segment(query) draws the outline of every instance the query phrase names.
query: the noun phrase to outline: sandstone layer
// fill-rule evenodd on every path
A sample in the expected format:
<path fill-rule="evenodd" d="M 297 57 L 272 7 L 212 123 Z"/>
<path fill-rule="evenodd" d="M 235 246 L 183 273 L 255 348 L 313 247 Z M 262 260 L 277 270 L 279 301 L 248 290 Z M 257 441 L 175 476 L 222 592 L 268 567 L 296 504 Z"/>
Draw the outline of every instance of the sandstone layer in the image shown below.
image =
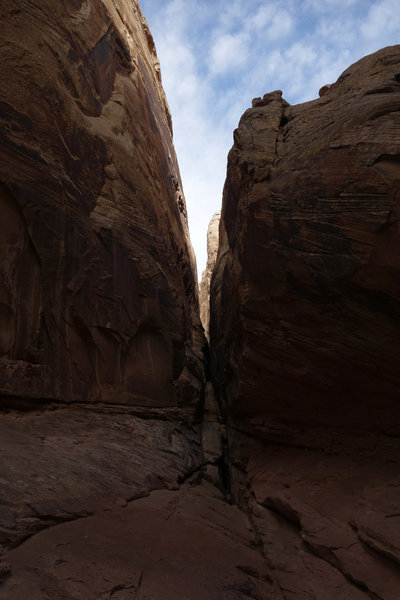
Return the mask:
<path fill-rule="evenodd" d="M 256 99 L 240 121 L 229 156 L 220 227 L 220 247 L 211 286 L 211 349 L 214 378 L 229 431 L 230 480 L 234 497 L 248 509 L 278 590 L 271 598 L 329 600 L 333 598 L 397 600 L 400 588 L 399 548 L 400 386 L 400 45 L 384 49 L 355 63 L 317 100 L 291 107 L 278 90 Z"/>
<path fill-rule="evenodd" d="M 162 85 L 152 36 L 135 0 L 70 0 L 63 2 L 17 0 L 8 8 L 1 6 L 0 75 L 0 200 L 1 204 L 0 249 L 0 598 L 42 600 L 241 599 L 266 597 L 271 584 L 258 543 L 258 534 L 247 515 L 229 502 L 224 475 L 227 437 L 210 384 L 205 385 L 203 350 L 206 344 L 198 312 L 197 277 L 187 230 L 186 211 L 172 139 L 171 120 Z"/>
<path fill-rule="evenodd" d="M 201 281 L 199 285 L 199 297 L 200 315 L 207 339 L 209 339 L 210 304 L 210 287 L 212 275 L 216 262 L 219 243 L 219 232 L 220 212 L 216 212 L 212 217 L 208 226 L 207 233 L 207 261 L 205 270 L 203 271 Z"/>
<path fill-rule="evenodd" d="M 400 247 L 399 224 L 400 178 L 400 86 L 399 46 L 394 46 L 365 58 L 346 70 L 321 99 L 291 107 L 276 91 L 256 100 L 241 119 L 230 154 L 221 217 L 221 240 L 212 293 L 213 318 L 212 341 L 226 409 L 237 415 L 267 417 L 266 426 L 281 422 L 308 425 L 333 425 L 400 434 L 399 374 L 400 370 Z"/>

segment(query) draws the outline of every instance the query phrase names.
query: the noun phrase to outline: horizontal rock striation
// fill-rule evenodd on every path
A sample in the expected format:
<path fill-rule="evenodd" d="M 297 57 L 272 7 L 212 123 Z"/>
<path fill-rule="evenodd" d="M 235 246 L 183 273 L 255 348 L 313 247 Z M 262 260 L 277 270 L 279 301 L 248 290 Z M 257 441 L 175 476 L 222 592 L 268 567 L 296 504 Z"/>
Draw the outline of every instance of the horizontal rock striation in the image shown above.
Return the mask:
<path fill-rule="evenodd" d="M 97 401 L 156 407 L 195 405 L 198 401 L 203 380 L 201 327 L 197 312 L 197 291 L 194 259 L 188 235 L 185 203 L 173 145 L 170 113 L 161 84 L 159 67 L 153 39 L 136 1 L 69 0 L 61 3 L 18 0 L 1 8 L 0 175 L 1 222 L 0 227 L 0 407 L 52 402 Z"/>
<path fill-rule="evenodd" d="M 239 417 L 264 416 L 270 424 L 280 422 L 376 429 L 390 433 L 400 433 L 400 406 L 399 397 L 400 349 L 399 205 L 400 197 L 400 49 L 396 45 L 364 58 L 346 71 L 321 99 L 291 107 L 277 91 L 256 100 L 241 119 L 229 157 L 221 221 L 221 242 L 212 287 L 212 345 L 226 409 Z"/>
<path fill-rule="evenodd" d="M 317 100 L 290 107 L 278 90 L 255 100 L 240 121 L 229 156 L 220 227 L 220 247 L 211 285 L 211 353 L 215 384 L 228 424 L 231 492 L 248 512 L 277 587 L 271 597 L 281 599 L 397 600 L 400 587 L 399 553 L 400 379 L 400 46 L 393 46 L 368 56 L 346 70 Z"/>

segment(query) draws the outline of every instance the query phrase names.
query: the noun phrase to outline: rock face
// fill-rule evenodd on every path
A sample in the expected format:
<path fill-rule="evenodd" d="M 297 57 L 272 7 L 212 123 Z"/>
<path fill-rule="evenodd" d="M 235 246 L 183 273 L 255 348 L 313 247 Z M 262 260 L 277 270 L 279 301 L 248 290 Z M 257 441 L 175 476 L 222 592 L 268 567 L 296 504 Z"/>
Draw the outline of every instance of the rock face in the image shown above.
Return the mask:
<path fill-rule="evenodd" d="M 211 349 L 215 382 L 228 423 L 232 490 L 237 499 L 248 508 L 279 589 L 274 598 L 347 599 L 375 598 L 396 600 L 400 589 L 398 508 L 400 504 L 400 491 L 397 474 L 400 464 L 400 226 L 400 46 L 386 48 L 353 64 L 318 100 L 290 107 L 278 91 L 257 99 L 241 119 L 229 157 L 221 218 L 219 254 L 211 285 Z"/>
<path fill-rule="evenodd" d="M 211 300 L 214 310 L 212 337 L 226 405 L 236 415 L 267 417 L 269 425 L 280 422 L 376 429 L 390 433 L 400 433 L 400 317 L 399 206 L 400 196 L 400 80 L 399 49 L 397 45 L 367 57 L 348 69 L 321 99 L 291 107 L 275 92 L 256 100 L 240 121 L 230 155 L 223 204 L 221 241 Z"/>
<path fill-rule="evenodd" d="M 211 336 L 215 381 L 221 405 L 215 403 L 212 383 L 205 381 L 204 340 L 198 312 L 196 274 L 187 232 L 185 206 L 172 140 L 171 123 L 151 34 L 135 0 L 14 1 L 11 7 L 1 7 L 0 74 L 0 206 L 0 598 L 7 600 L 129 600 L 189 598 L 199 600 L 332 600 L 397 600 L 400 587 L 399 473 L 399 180 L 400 47 L 386 49 L 354 65 L 317 101 L 291 108 L 277 91 L 256 100 L 236 131 L 225 187 L 220 246 L 212 287 L 213 306 Z M 216 218 L 209 237 L 216 238 Z"/>
<path fill-rule="evenodd" d="M 187 232 L 186 211 L 172 139 L 171 118 L 160 80 L 159 66 L 152 37 L 136 1 L 69 0 L 62 3 L 16 0 L 11 7 L 1 7 L 0 126 L 1 133 L 0 190 L 1 213 L 0 238 L 1 265 L 0 274 L 0 404 L 81 401 L 119 403 L 155 407 L 193 405 L 198 401 L 202 382 L 201 328 L 197 313 L 197 296 L 195 268 Z"/>
<path fill-rule="evenodd" d="M 152 37 L 135 0 L 31 0 L 16 0 L 9 7 L 1 6 L 0 77 L 0 211 L 0 599 L 37 600 L 121 600 L 194 598 L 206 600 L 265 598 L 270 585 L 251 518 L 229 503 L 221 482 L 226 434 L 208 382 L 206 397 L 203 352 L 206 343 L 198 314 L 197 278 L 187 231 L 185 205 L 172 141 L 171 120 L 163 91 Z M 199 420 L 204 403 L 204 424 Z"/>
<path fill-rule="evenodd" d="M 54 599 L 61 600 L 117 600 L 190 598 L 204 600 L 268 598 L 268 575 L 262 557 L 257 548 L 255 535 L 249 520 L 239 509 L 224 502 L 211 485 L 185 486 L 178 492 L 163 490 L 153 492 L 150 497 L 137 500 L 124 506 L 115 506 L 103 514 L 98 514 L 70 523 L 61 524 L 38 534 L 11 553 L 10 560 L 14 575 L 0 587 L 0 597 L 9 600 L 20 600 L 25 597 L 34 600 Z"/>
<path fill-rule="evenodd" d="M 199 287 L 199 295 L 200 315 L 207 339 L 209 339 L 210 304 L 210 286 L 212 274 L 214 269 L 217 257 L 219 241 L 219 232 L 220 212 L 215 213 L 210 221 L 207 232 L 207 262 L 206 267 L 202 274 L 202 278 Z"/>

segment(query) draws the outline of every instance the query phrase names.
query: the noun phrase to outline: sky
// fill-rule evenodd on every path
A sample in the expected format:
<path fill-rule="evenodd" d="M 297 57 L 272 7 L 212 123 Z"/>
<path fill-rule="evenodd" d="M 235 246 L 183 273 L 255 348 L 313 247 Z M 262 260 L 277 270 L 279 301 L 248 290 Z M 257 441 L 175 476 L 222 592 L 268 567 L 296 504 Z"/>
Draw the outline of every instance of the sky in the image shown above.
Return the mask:
<path fill-rule="evenodd" d="M 196 255 L 199 278 L 206 262 L 206 231 L 211 217 L 221 206 L 223 185 L 225 180 L 227 155 L 233 143 L 233 133 L 243 112 L 250 107 L 252 99 L 277 89 L 283 90 L 283 98 L 293 105 L 317 98 L 319 87 L 335 81 L 345 69 L 364 56 L 386 46 L 400 43 L 400 0 L 249 0 L 139 0 L 144 15 L 152 31 L 161 67 L 162 82 L 172 114 L 175 147 L 179 164 L 187 206 L 191 239 Z"/>

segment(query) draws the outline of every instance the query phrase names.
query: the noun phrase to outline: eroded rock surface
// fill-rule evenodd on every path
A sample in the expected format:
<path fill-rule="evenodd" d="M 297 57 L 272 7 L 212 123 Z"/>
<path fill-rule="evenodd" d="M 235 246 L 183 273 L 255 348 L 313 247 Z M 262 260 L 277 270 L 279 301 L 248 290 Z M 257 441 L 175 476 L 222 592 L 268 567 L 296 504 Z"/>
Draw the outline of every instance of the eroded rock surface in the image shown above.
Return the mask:
<path fill-rule="evenodd" d="M 274 589 L 273 580 L 258 550 L 256 535 L 250 521 L 239 509 L 226 503 L 216 489 L 209 484 L 194 487 L 185 485 L 177 492 L 165 490 L 152 492 L 150 496 L 71 523 L 65 523 L 40 533 L 9 554 L 14 575 L 4 583 L 0 591 L 7 600 L 19 600 L 25 597 L 35 600 L 53 599 L 74 600 L 114 600 L 159 599 L 174 600 L 178 598 L 219 600 L 225 598 L 232 600 L 262 599 L 269 597 L 269 591 Z"/>
<path fill-rule="evenodd" d="M 210 287 L 212 274 L 214 269 L 217 257 L 219 241 L 219 232 L 220 212 L 215 213 L 210 221 L 207 232 L 207 262 L 206 267 L 202 274 L 202 278 L 199 287 L 199 295 L 200 315 L 207 339 L 209 339 L 210 304 Z"/>
<path fill-rule="evenodd" d="M 97 514 L 99 530 L 106 512 L 162 489 L 176 492 L 182 483 L 219 457 L 203 455 L 200 416 L 204 388 L 203 335 L 198 311 L 196 271 L 187 230 L 186 211 L 172 139 L 171 120 L 161 82 L 153 39 L 136 1 L 69 0 L 64 2 L 18 0 L 1 6 L 0 69 L 0 405 L 0 598 L 76 598 L 76 593 L 52 572 L 50 589 L 41 565 L 23 571 L 5 551 L 28 548 L 26 538 L 36 539 L 42 530 L 57 531 L 58 523 L 82 531 L 78 521 Z M 111 577 L 110 587 L 104 586 L 104 597 L 122 598 L 125 590 Z M 100 597 L 93 581 L 85 583 L 84 598 Z M 92 579 L 89 554 L 80 566 Z M 64 544 L 63 529 L 52 537 L 57 547 Z M 37 587 L 29 590 L 31 573 L 38 573 Z M 126 570 L 131 565 L 126 554 Z"/>
<path fill-rule="evenodd" d="M 398 264 L 399 138 L 399 47 L 387 49 L 354 65 L 317 101 L 290 108 L 276 92 L 255 100 L 236 131 L 224 197 L 222 237 L 213 285 L 212 341 L 219 407 L 210 382 L 204 388 L 203 337 L 197 309 L 196 275 L 187 233 L 185 205 L 172 143 L 171 124 L 152 38 L 136 0 L 69 0 L 62 3 L 16 0 L 11 7 L 1 7 L 0 74 L 0 211 L 0 598 L 7 600 L 143 600 L 147 599 L 234 600 L 397 600 L 400 587 L 398 370 L 399 364 Z M 229 487 L 240 507 L 232 505 Z"/>
<path fill-rule="evenodd" d="M 283 100 L 280 92 L 274 92 L 254 101 L 254 107 L 246 111 L 235 133 L 235 143 L 230 153 L 223 205 L 221 242 L 212 293 L 213 317 L 212 343 L 222 379 L 223 395 L 227 408 L 236 415 L 267 416 L 268 425 L 281 422 L 374 429 L 394 434 L 400 433 L 399 377 L 400 369 L 400 252 L 399 220 L 400 168 L 400 80 L 399 46 L 394 46 L 365 58 L 348 69 L 321 99 L 291 107 Z"/>
<path fill-rule="evenodd" d="M 186 211 L 173 144 L 169 110 L 160 81 L 159 67 L 152 37 L 136 1 L 69 0 L 61 3 L 17 0 L 11 5 L 1 6 L 0 117 L 0 199 L 1 207 L 0 244 L 1 260 L 0 281 L 0 403 L 47 401 L 68 402 L 85 400 L 159 407 L 196 404 L 202 383 L 201 327 L 197 312 L 197 289 L 194 260 L 187 232 Z"/>
<path fill-rule="evenodd" d="M 228 421 L 232 489 L 241 504 L 249 508 L 267 560 L 277 576 L 280 592 L 274 597 L 288 599 L 397 599 L 400 591 L 399 546 L 400 488 L 397 475 L 400 464 L 400 225 L 400 45 L 371 54 L 348 69 L 318 100 L 290 107 L 278 90 L 257 99 L 241 119 L 229 157 L 221 219 L 219 252 L 211 288 L 211 347 L 216 386 Z"/>

